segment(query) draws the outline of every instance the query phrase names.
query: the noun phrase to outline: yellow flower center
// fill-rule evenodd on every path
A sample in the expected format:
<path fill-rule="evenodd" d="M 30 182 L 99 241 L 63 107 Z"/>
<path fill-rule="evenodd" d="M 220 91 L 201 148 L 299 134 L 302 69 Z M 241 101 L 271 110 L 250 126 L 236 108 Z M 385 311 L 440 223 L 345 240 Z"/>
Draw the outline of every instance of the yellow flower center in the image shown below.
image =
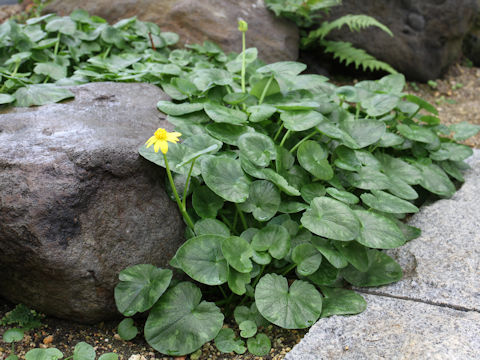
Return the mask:
<path fill-rule="evenodd" d="M 159 140 L 167 140 L 167 131 L 165 129 L 161 128 L 160 128 L 155 131 L 154 136 Z"/>

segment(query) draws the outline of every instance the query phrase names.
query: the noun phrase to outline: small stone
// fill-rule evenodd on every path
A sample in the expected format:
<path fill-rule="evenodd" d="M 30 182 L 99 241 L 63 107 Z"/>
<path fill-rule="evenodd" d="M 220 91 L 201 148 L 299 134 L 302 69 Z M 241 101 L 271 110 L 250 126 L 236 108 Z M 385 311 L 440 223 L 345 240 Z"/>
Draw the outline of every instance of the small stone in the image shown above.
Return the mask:
<path fill-rule="evenodd" d="M 114 334 L 114 336 L 113 336 L 115 340 L 123 341 L 122 340 L 122 339 L 119 334 Z"/>
<path fill-rule="evenodd" d="M 51 335 L 48 336 L 43 339 L 43 344 L 47 345 L 52 343 L 54 339 L 55 338 Z"/>

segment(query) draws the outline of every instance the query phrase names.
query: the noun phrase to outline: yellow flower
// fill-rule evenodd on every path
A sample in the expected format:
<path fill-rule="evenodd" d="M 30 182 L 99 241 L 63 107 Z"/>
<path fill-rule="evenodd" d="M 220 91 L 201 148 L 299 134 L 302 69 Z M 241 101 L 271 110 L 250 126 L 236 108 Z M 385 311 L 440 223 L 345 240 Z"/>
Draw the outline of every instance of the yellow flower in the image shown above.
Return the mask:
<path fill-rule="evenodd" d="M 146 145 L 147 148 L 154 144 L 154 150 L 156 153 L 160 149 L 164 155 L 168 150 L 168 142 L 176 143 L 180 140 L 178 138 L 182 134 L 178 132 L 174 132 L 168 133 L 164 128 L 159 128 L 155 131 L 154 135 L 147 140 Z"/>

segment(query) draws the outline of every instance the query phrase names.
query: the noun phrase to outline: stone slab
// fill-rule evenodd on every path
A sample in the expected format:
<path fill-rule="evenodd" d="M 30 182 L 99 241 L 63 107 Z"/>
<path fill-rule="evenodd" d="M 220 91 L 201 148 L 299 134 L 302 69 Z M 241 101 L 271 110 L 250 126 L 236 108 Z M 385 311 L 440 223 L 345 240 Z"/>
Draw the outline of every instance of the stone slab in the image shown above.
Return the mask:
<path fill-rule="evenodd" d="M 457 193 L 450 199 L 443 199 L 421 208 L 420 212 L 412 217 L 408 224 L 422 229 L 422 235 L 418 238 L 397 249 L 388 252 L 397 259 L 404 271 L 404 279 L 391 285 L 365 290 L 371 293 L 413 299 L 430 303 L 450 306 L 456 308 L 480 311 L 480 151 L 476 150 L 473 156 L 468 159 L 471 169 L 465 173 L 465 183 Z"/>
<path fill-rule="evenodd" d="M 353 316 L 335 316 L 319 320 L 310 330 L 303 339 L 284 359 L 289 360 L 378 360 L 382 359 L 397 360 L 451 360 L 455 359 L 470 360 L 480 359 L 479 335 L 480 331 L 480 313 L 456 310 L 409 300 L 403 300 L 380 296 L 365 295 L 368 306 L 366 311 L 359 315 Z"/>

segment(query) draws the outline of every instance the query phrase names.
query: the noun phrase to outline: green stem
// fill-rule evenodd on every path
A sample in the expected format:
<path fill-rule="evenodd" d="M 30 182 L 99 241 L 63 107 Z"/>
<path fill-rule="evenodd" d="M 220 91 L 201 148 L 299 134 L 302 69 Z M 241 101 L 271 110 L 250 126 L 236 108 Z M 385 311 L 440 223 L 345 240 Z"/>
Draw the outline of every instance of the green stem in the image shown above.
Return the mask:
<path fill-rule="evenodd" d="M 222 220 L 229 228 L 233 230 L 232 224 L 230 222 L 223 214 L 220 214 L 220 216 Z"/>
<path fill-rule="evenodd" d="M 304 142 L 314 136 L 317 132 L 317 130 L 314 130 L 314 131 L 305 137 L 300 141 L 293 147 L 292 148 L 289 152 L 292 153 Z"/>
<path fill-rule="evenodd" d="M 282 275 L 285 276 L 287 274 L 297 266 L 297 264 L 291 264 L 290 266 L 285 269 L 286 270 L 282 272 Z"/>
<path fill-rule="evenodd" d="M 245 217 L 243 213 L 239 207 L 237 203 L 235 203 L 235 206 L 239 215 L 241 221 L 245 231 L 246 229 L 247 231 L 248 227 Z"/>
<path fill-rule="evenodd" d="M 166 167 L 167 175 L 173 192 L 179 209 L 188 226 L 193 230 L 194 229 L 194 225 L 187 212 L 186 211 L 184 206 L 183 206 L 174 183 L 170 169 L 166 155 L 167 154 L 163 154 L 164 159 Z"/>
<path fill-rule="evenodd" d="M 17 73 L 21 63 L 21 61 L 17 61 L 15 64 L 15 67 L 11 75 L 11 78 L 14 78 L 16 74 Z M 4 83 L 0 89 L 0 93 L 2 93 L 6 85 L 6 83 Z"/>
<path fill-rule="evenodd" d="M 103 59 L 106 59 L 109 54 L 110 50 L 111 52 L 112 45 L 110 45 L 107 49 L 103 56 Z"/>
<path fill-rule="evenodd" d="M 259 100 L 259 104 L 262 104 L 270 86 L 273 80 L 273 76 L 271 76 L 262 92 L 261 96 Z"/>
<path fill-rule="evenodd" d="M 47 75 L 43 83 L 45 84 L 49 81 L 50 77 Z"/>
<path fill-rule="evenodd" d="M 264 270 L 266 266 L 267 265 L 262 265 L 262 267 L 259 273 L 255 279 L 252 285 L 253 288 L 255 288 L 255 287 L 263 274 Z"/>
<path fill-rule="evenodd" d="M 284 144 L 291 132 L 291 130 L 288 130 L 285 134 L 279 146 L 282 147 L 283 147 Z"/>
<path fill-rule="evenodd" d="M 275 142 L 278 138 L 280 136 L 281 132 L 282 131 L 284 127 L 284 123 L 282 121 L 282 123 L 274 137 L 273 141 Z"/>
<path fill-rule="evenodd" d="M 183 208 L 186 208 L 186 201 L 189 184 L 191 177 L 192 172 L 196 159 L 194 159 L 189 170 L 187 177 L 183 194 L 182 201 Z"/>
<path fill-rule="evenodd" d="M 227 300 L 228 298 L 226 294 L 221 285 L 218 286 L 224 298 Z"/>
<path fill-rule="evenodd" d="M 12 342 L 11 349 L 11 355 L 14 355 L 15 353 L 15 344 L 16 343 Z"/>
<path fill-rule="evenodd" d="M 243 31 L 242 34 L 242 61 L 241 78 L 241 82 L 242 92 L 245 93 L 246 91 L 245 81 L 246 63 L 246 32 Z"/>
<path fill-rule="evenodd" d="M 61 34 L 62 33 L 58 32 L 57 39 L 54 50 L 54 56 L 56 56 L 58 52 L 59 48 Z"/>

